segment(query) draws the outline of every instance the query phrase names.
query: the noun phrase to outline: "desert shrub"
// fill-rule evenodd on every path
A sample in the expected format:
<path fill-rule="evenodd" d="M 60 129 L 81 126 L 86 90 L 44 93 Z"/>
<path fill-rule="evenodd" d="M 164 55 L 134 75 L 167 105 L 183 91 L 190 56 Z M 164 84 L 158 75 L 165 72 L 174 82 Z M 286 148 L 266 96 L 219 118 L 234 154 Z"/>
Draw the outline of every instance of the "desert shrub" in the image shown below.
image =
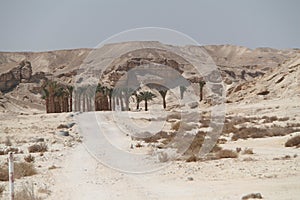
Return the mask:
<path fill-rule="evenodd" d="M 48 170 L 51 170 L 59 168 L 54 165 L 53 165 L 49 167 L 48 166 Z"/>
<path fill-rule="evenodd" d="M 225 158 L 237 158 L 238 156 L 237 152 L 236 152 L 232 150 L 225 149 L 223 150 L 219 150 L 221 151 L 217 152 L 217 157 L 218 159 Z"/>
<path fill-rule="evenodd" d="M 8 167 L 7 165 L 3 165 L 1 166 L 0 167 L 0 181 L 8 181 L 9 180 Z"/>
<path fill-rule="evenodd" d="M 227 141 L 227 139 L 223 138 L 219 138 L 217 142 L 219 144 L 225 144 Z"/>
<path fill-rule="evenodd" d="M 285 143 L 285 147 L 289 147 L 298 146 L 300 145 L 300 135 L 296 136 L 295 136 L 291 138 Z"/>
<path fill-rule="evenodd" d="M 48 149 L 47 145 L 45 143 L 41 143 L 39 144 L 35 144 L 28 147 L 28 149 L 29 153 L 44 152 L 46 152 Z"/>
<path fill-rule="evenodd" d="M 192 155 L 186 159 L 186 162 L 197 162 L 199 159 L 197 156 L 193 155 Z"/>
<path fill-rule="evenodd" d="M 261 194 L 259 193 L 252 193 L 247 195 L 246 195 L 242 197 L 242 200 L 255 199 L 262 199 L 263 198 Z"/>
<path fill-rule="evenodd" d="M 180 123 L 182 122 L 178 121 L 176 122 L 171 125 L 171 129 L 175 131 L 178 131 L 180 127 Z"/>
<path fill-rule="evenodd" d="M 278 120 L 277 116 L 273 116 L 269 117 L 267 116 L 263 116 L 262 119 L 264 119 L 264 123 L 271 123 Z"/>
<path fill-rule="evenodd" d="M 35 159 L 34 156 L 33 157 L 30 153 L 29 155 L 24 157 L 24 160 L 29 163 L 34 162 Z"/>
<path fill-rule="evenodd" d="M 242 149 L 240 147 L 236 147 L 236 152 L 239 153 L 240 153 Z"/>
<path fill-rule="evenodd" d="M 283 118 L 278 118 L 278 121 L 288 121 L 289 119 L 289 117 L 281 117 Z"/>
<path fill-rule="evenodd" d="M 34 192 L 34 188 L 32 183 L 31 187 L 30 185 L 25 185 L 25 183 L 22 187 L 22 189 L 20 191 L 16 192 L 14 200 L 41 200 L 42 198 L 36 196 Z"/>
<path fill-rule="evenodd" d="M 144 146 L 140 143 L 138 143 L 134 146 L 137 148 L 143 147 Z"/>
<path fill-rule="evenodd" d="M 18 162 L 20 163 L 15 163 L 14 166 L 15 178 L 17 178 L 17 179 L 22 177 L 31 176 L 37 174 L 37 172 L 33 164 L 24 162 Z"/>
<path fill-rule="evenodd" d="M 239 130 L 235 127 L 235 123 L 231 121 L 232 122 L 227 121 L 229 122 L 225 122 L 223 128 L 223 134 L 235 133 Z"/>
<path fill-rule="evenodd" d="M 245 148 L 242 152 L 242 154 L 254 154 L 253 149 L 249 148 Z"/>
<path fill-rule="evenodd" d="M 151 136 L 145 137 L 133 137 L 132 139 L 146 142 L 147 143 L 151 143 L 158 142 L 158 140 L 163 139 L 167 141 L 173 140 L 171 139 L 177 134 L 173 133 L 168 133 L 164 131 L 161 131 L 155 134 L 156 135 L 148 134 Z"/>
<path fill-rule="evenodd" d="M 195 124 L 189 124 L 185 122 L 178 121 L 176 122 L 171 125 L 171 129 L 175 131 L 179 131 L 180 130 L 185 131 L 189 131 L 197 127 L 197 125 Z"/>

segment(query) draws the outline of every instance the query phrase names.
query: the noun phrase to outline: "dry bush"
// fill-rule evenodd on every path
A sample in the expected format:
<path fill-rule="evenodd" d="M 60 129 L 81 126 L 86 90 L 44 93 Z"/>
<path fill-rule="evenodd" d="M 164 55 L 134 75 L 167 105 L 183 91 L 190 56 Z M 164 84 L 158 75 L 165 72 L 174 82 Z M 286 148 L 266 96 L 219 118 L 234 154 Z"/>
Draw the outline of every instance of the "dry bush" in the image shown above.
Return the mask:
<path fill-rule="evenodd" d="M 140 143 L 138 143 L 134 146 L 137 148 L 140 148 L 144 146 Z"/>
<path fill-rule="evenodd" d="M 48 170 L 51 170 L 59 168 L 54 165 L 53 165 L 49 167 L 48 166 Z"/>
<path fill-rule="evenodd" d="M 217 153 L 216 157 L 219 159 L 226 158 L 237 158 L 238 156 L 237 152 L 236 152 L 232 150 L 224 149 L 225 150 L 221 150 Z"/>
<path fill-rule="evenodd" d="M 5 186 L 4 185 L 0 185 L 0 197 L 2 195 L 5 190 Z"/>
<path fill-rule="evenodd" d="M 24 160 L 29 163 L 35 162 L 33 161 L 35 160 L 34 155 L 33 157 L 30 153 L 29 155 L 24 157 Z"/>
<path fill-rule="evenodd" d="M 236 141 L 236 140 L 240 139 L 255 138 L 260 138 L 278 136 L 284 136 L 299 130 L 289 127 L 282 127 L 275 125 L 274 125 L 268 128 L 247 127 L 243 127 L 239 128 L 237 132 L 233 135 L 232 140 Z"/>
<path fill-rule="evenodd" d="M 300 135 L 296 135 L 298 136 L 295 136 L 291 138 L 285 143 L 285 147 L 291 147 L 296 146 L 296 147 L 300 145 Z"/>
<path fill-rule="evenodd" d="M 140 141 L 143 141 L 147 143 L 153 143 L 158 142 L 158 140 L 162 139 L 166 142 L 163 143 L 168 143 L 168 141 L 171 141 L 176 134 L 174 133 L 168 133 L 164 131 L 161 131 L 157 133 L 154 135 L 150 134 L 148 134 L 152 136 L 147 137 L 132 137 L 132 139 Z"/>
<path fill-rule="evenodd" d="M 264 123 L 271 123 L 278 120 L 277 116 L 267 117 L 269 116 L 263 116 L 262 119 L 264 119 Z"/>
<path fill-rule="evenodd" d="M 254 154 L 253 149 L 249 148 L 245 148 L 242 152 L 242 154 Z"/>
<path fill-rule="evenodd" d="M 261 194 L 259 193 L 252 193 L 247 195 L 246 195 L 242 197 L 242 200 L 255 199 L 262 199 L 263 198 Z"/>
<path fill-rule="evenodd" d="M 35 144 L 28 147 L 28 149 L 29 153 L 44 152 L 46 152 L 48 149 L 47 145 L 45 143 L 41 143 L 39 144 Z"/>
<path fill-rule="evenodd" d="M 197 125 L 195 124 L 189 124 L 185 122 L 178 121 L 176 122 L 171 125 L 171 129 L 175 131 L 189 131 L 197 127 Z"/>
<path fill-rule="evenodd" d="M 192 155 L 186 159 L 186 162 L 197 162 L 199 159 L 197 156 L 193 155 Z"/>
<path fill-rule="evenodd" d="M 171 125 L 171 129 L 175 131 L 178 131 L 181 125 L 180 126 L 181 122 L 179 121 L 176 122 Z"/>
<path fill-rule="evenodd" d="M 240 147 L 236 147 L 236 152 L 239 153 L 240 153 L 242 149 Z"/>
<path fill-rule="evenodd" d="M 291 156 L 287 155 L 286 155 L 282 157 L 278 157 L 272 159 L 274 160 L 287 160 L 291 159 Z"/>
<path fill-rule="evenodd" d="M 1 166 L 0 167 L 0 181 L 8 181 L 9 180 L 8 167 L 7 165 L 3 165 Z"/>
<path fill-rule="evenodd" d="M 33 164 L 24 162 L 19 162 L 21 163 L 16 163 L 14 164 L 15 178 L 17 178 L 17 179 L 22 177 L 31 176 L 37 174 L 37 172 Z"/>
<path fill-rule="evenodd" d="M 288 121 L 289 119 L 289 117 L 281 117 L 283 118 L 278 118 L 278 121 Z"/>
<path fill-rule="evenodd" d="M 22 189 L 15 194 L 15 196 L 14 200 L 42 200 L 42 198 L 36 196 L 34 192 L 34 190 L 33 183 L 31 186 L 27 185 L 23 185 Z"/>

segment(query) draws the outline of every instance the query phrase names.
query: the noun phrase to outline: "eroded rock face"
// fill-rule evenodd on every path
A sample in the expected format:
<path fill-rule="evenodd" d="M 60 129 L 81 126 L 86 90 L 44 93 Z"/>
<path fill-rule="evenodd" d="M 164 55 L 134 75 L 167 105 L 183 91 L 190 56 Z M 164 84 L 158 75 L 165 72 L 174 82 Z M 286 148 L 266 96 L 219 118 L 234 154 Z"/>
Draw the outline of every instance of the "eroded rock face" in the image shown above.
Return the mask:
<path fill-rule="evenodd" d="M 23 61 L 19 63 L 19 65 L 8 72 L 0 75 L 0 91 L 5 93 L 11 90 L 16 87 L 19 83 L 24 82 L 29 82 L 32 76 L 32 70 L 31 63 L 28 61 Z"/>

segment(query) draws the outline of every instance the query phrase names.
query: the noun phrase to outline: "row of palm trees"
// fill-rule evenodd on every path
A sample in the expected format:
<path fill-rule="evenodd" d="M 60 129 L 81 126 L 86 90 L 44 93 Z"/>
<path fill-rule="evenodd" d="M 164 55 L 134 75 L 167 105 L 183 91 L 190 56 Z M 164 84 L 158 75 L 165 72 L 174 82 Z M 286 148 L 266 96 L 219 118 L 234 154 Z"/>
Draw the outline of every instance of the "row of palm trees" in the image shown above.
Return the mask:
<path fill-rule="evenodd" d="M 60 84 L 54 81 L 48 81 L 42 85 L 42 98 L 45 99 L 46 108 L 46 112 L 49 113 L 72 112 L 74 107 L 74 111 L 94 111 L 117 110 L 128 111 L 130 110 L 129 106 L 131 98 L 136 104 L 136 110 L 140 110 L 140 103 L 144 101 L 145 111 L 148 111 L 148 103 L 154 99 L 156 95 L 150 91 L 141 91 L 140 92 L 141 88 L 133 89 L 134 88 L 121 87 L 111 88 L 100 84 L 96 85 L 90 85 L 73 88 L 75 87 L 68 85 Z M 169 88 L 156 84 L 151 83 L 146 85 L 151 89 L 154 89 L 158 91 L 163 101 L 163 108 L 166 109 L 167 105 L 166 98 Z M 200 101 L 204 100 L 203 99 L 203 88 L 206 82 L 203 81 L 199 82 L 200 90 Z M 187 88 L 184 86 L 180 86 L 180 98 L 183 99 L 184 93 Z M 72 104 L 74 99 L 74 105 Z"/>
<path fill-rule="evenodd" d="M 72 107 L 73 107 L 72 103 L 73 95 L 73 91 L 74 87 L 69 85 L 58 84 L 57 82 L 53 81 L 47 81 L 49 82 L 45 82 L 42 86 L 42 98 L 45 99 L 46 108 L 46 112 L 49 113 L 71 112 L 72 112 Z"/>

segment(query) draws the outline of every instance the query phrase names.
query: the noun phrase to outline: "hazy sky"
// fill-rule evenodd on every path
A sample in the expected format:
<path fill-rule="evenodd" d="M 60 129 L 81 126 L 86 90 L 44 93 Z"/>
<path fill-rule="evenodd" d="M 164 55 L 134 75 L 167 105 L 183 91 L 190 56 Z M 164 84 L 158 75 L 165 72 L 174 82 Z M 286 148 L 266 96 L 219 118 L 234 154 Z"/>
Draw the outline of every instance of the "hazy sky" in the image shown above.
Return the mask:
<path fill-rule="evenodd" d="M 296 0 L 211 0 L 204 1 L 198 0 L 146 0 L 58 0 L 0 0 L 0 51 L 39 51 L 61 49 L 94 47 L 102 41 L 113 35 L 125 30 L 140 27 L 161 27 L 173 29 L 184 33 L 192 37 L 200 44 L 232 44 L 250 47 L 300 48 L 300 1 Z"/>

